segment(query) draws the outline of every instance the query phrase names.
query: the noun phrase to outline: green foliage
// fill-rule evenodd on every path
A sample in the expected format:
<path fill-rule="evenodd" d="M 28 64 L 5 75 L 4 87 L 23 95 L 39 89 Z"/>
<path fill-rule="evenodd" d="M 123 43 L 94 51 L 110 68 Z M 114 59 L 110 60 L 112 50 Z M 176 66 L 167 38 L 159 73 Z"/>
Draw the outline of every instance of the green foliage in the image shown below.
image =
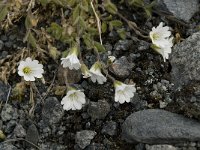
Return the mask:
<path fill-rule="evenodd" d="M 144 0 L 127 0 L 127 3 L 131 6 L 132 6 L 136 8 L 142 8 L 145 12 L 148 18 L 152 16 L 152 9 L 156 2 L 155 0 L 153 1 L 149 4 L 145 4 Z"/>
<path fill-rule="evenodd" d="M 87 53 L 87 50 L 93 50 L 100 53 L 107 51 L 102 43 L 102 42 L 100 37 L 109 32 L 113 30 L 117 31 L 118 34 L 123 40 L 126 36 L 126 32 L 123 26 L 123 22 L 117 17 L 120 12 L 118 10 L 116 5 L 110 0 L 43 0 L 28 1 L 24 3 L 20 0 L 10 0 L 8 4 L 3 4 L 3 2 L 0 2 L 0 26 L 7 29 L 19 21 L 23 21 L 25 19 L 24 25 L 26 30 L 24 34 L 24 38 L 23 42 L 27 44 L 27 49 L 33 56 L 42 60 L 45 55 L 54 59 L 54 60 L 58 60 L 60 56 L 64 57 L 68 54 L 67 50 L 74 46 L 72 45 L 84 46 L 84 54 Z M 56 46 L 57 41 L 59 41 L 66 45 L 66 51 L 59 51 Z M 145 8 L 148 13 L 151 9 L 151 6 L 146 6 Z M 0 69 L 0 74 L 3 74 L 1 70 Z M 19 55 L 20 56 L 27 56 L 25 55 Z"/>
<path fill-rule="evenodd" d="M 4 20 L 8 13 L 8 5 L 0 5 L 0 23 L 3 19 Z"/>
<path fill-rule="evenodd" d="M 118 10 L 116 6 L 117 5 L 115 5 L 109 0 L 104 0 L 104 3 L 103 4 L 105 8 L 109 13 L 113 14 L 117 14 Z"/>

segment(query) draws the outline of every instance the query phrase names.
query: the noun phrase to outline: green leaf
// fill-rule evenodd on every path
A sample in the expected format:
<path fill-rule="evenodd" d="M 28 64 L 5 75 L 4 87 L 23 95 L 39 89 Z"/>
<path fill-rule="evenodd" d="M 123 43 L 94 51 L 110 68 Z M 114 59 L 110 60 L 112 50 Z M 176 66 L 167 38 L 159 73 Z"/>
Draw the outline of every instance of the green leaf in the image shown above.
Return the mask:
<path fill-rule="evenodd" d="M 125 39 L 126 37 L 126 33 L 125 29 L 122 28 L 122 29 L 117 30 L 118 35 L 119 33 L 120 38 Z"/>
<path fill-rule="evenodd" d="M 102 32 L 103 33 L 105 33 L 107 30 L 107 23 L 105 22 L 103 22 L 101 26 Z"/>
<path fill-rule="evenodd" d="M 77 1 L 75 0 L 66 0 L 67 5 L 71 6 L 70 7 L 74 6 Z"/>
<path fill-rule="evenodd" d="M 152 16 L 152 9 L 150 8 L 144 8 L 146 14 L 148 18 L 151 18 Z"/>
<path fill-rule="evenodd" d="M 88 26 L 87 31 L 92 35 L 98 35 L 99 33 L 97 28 L 89 27 Z"/>
<path fill-rule="evenodd" d="M 114 20 L 109 22 L 109 26 L 110 32 L 111 30 L 112 32 L 113 28 L 118 28 L 122 26 L 124 24 L 119 20 Z"/>
<path fill-rule="evenodd" d="M 55 60 L 58 59 L 58 58 L 60 54 L 60 52 L 56 49 L 58 48 L 51 46 L 53 45 L 48 44 L 49 53 L 50 57 L 51 57 Z"/>
<path fill-rule="evenodd" d="M 50 26 L 47 30 L 47 32 L 51 33 L 58 41 L 60 39 L 62 35 L 63 29 L 61 26 L 56 23 L 51 23 L 51 28 Z"/>
<path fill-rule="evenodd" d="M 88 49 L 92 49 L 92 45 L 93 41 L 90 36 L 89 34 L 84 34 L 82 37 L 84 42 Z"/>
<path fill-rule="evenodd" d="M 39 1 L 44 8 L 49 2 L 50 4 L 51 0 L 50 0 L 39 0 Z"/>
<path fill-rule="evenodd" d="M 80 7 L 78 4 L 74 9 L 72 13 L 72 21 L 74 26 L 78 21 L 76 21 L 80 18 L 78 18 L 80 15 Z"/>
<path fill-rule="evenodd" d="M 33 48 L 37 48 L 37 45 L 36 40 L 30 31 L 28 35 L 27 41 Z"/>
<path fill-rule="evenodd" d="M 105 52 L 106 51 L 105 47 L 98 42 L 94 41 L 94 49 L 95 49 L 99 52 Z"/>
<path fill-rule="evenodd" d="M 79 19 L 80 27 L 86 29 L 87 27 L 85 21 L 84 20 L 80 15 Z"/>
<path fill-rule="evenodd" d="M 153 1 L 148 5 L 144 5 L 146 6 L 143 8 L 147 15 L 147 16 L 151 18 L 152 16 L 152 10 L 156 3 L 156 1 L 155 0 Z"/>
<path fill-rule="evenodd" d="M 89 6 L 88 1 L 86 0 L 82 0 L 80 7 L 85 11 L 88 12 L 89 8 L 88 10 Z"/>
<path fill-rule="evenodd" d="M 4 20 L 8 13 L 8 6 L 6 4 L 5 7 L 4 5 L 2 9 L 1 7 L 0 14 L 0 22 Z"/>
<path fill-rule="evenodd" d="M 109 0 L 105 0 L 103 4 L 105 8 L 109 13 L 113 14 L 117 14 L 118 10 L 115 4 L 114 4 Z"/>
<path fill-rule="evenodd" d="M 143 7 L 144 5 L 144 0 L 128 0 L 128 4 L 131 5 L 138 7 Z"/>

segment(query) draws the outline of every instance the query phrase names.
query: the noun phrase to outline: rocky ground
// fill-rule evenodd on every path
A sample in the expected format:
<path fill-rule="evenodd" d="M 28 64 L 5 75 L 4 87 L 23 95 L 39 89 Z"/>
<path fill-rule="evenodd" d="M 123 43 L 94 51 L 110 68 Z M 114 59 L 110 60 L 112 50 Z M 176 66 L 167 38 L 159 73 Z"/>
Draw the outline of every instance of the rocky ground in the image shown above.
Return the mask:
<path fill-rule="evenodd" d="M 196 150 L 200 149 L 200 41 L 200 23 L 199 0 L 190 1 L 186 0 L 158 0 L 155 12 L 151 20 L 139 21 L 140 15 L 129 9 L 129 19 L 133 20 L 145 31 L 149 32 L 153 26 L 157 26 L 161 21 L 172 27 L 174 37 L 179 33 L 181 38 L 173 48 L 169 61 L 163 62 L 162 56 L 153 51 L 150 47 L 150 42 L 138 38 L 126 25 L 125 28 L 130 36 L 123 40 L 118 37 L 115 31 L 111 32 L 103 37 L 103 42 L 108 52 L 101 55 L 102 60 L 109 55 L 113 55 L 117 58 L 113 65 L 109 70 L 112 75 L 125 83 L 136 82 L 137 92 L 130 103 L 121 104 L 115 103 L 113 98 L 114 92 L 112 84 L 108 82 L 103 85 L 93 84 L 90 80 L 81 79 L 78 71 L 76 77 L 73 72 L 69 74 L 69 78 L 77 83 L 77 86 L 84 90 L 87 98 L 87 104 L 81 111 L 64 111 L 60 103 L 62 97 L 50 92 L 42 104 L 39 94 L 36 97 L 36 106 L 34 116 L 30 117 L 28 113 L 31 107 L 28 93 L 21 101 L 12 98 L 12 90 L 9 100 L 8 98 L 9 92 L 20 79 L 17 75 L 10 78 L 9 82 L 10 86 L 0 82 L 0 95 L 1 105 L 0 110 L 1 114 L 0 129 L 5 134 L 6 139 L 0 143 L 0 150 L 33 150 L 37 149 L 46 150 L 79 150 L 83 149 L 88 150 Z M 13 50 L 23 48 L 23 37 L 20 33 L 19 28 L 14 28 L 6 32 L 0 31 L 0 59 L 4 58 L 12 54 Z M 59 65 L 52 60 L 45 66 L 47 69 L 45 76 L 48 84 L 44 85 L 40 83 L 36 83 L 40 93 L 44 96 L 48 87 L 55 75 L 50 72 L 55 72 Z M 89 54 L 85 58 L 90 66 L 95 60 L 95 55 Z M 63 85 L 61 75 L 57 72 L 55 82 L 56 84 Z M 160 14 L 163 10 L 167 10 L 169 14 Z M 127 6 L 120 6 L 121 11 L 125 10 Z M 180 18 L 184 21 L 179 22 Z M 172 15 L 176 17 L 167 17 Z"/>

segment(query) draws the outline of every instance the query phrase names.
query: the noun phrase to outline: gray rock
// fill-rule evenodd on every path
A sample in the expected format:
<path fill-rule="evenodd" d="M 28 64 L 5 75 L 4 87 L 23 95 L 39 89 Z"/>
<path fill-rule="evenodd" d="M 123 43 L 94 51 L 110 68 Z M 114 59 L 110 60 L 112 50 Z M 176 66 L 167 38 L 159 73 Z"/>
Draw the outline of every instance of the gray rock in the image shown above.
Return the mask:
<path fill-rule="evenodd" d="M 65 85 L 66 82 L 68 82 L 70 84 L 76 83 L 80 81 L 82 76 L 81 70 L 80 69 L 78 70 L 74 70 L 76 69 L 71 70 L 68 68 L 63 68 L 61 64 L 58 69 L 57 76 L 59 78 L 58 82 L 60 83 L 58 84 Z M 67 78 L 67 81 L 66 80 Z"/>
<path fill-rule="evenodd" d="M 190 81 L 200 81 L 200 75 L 199 77 L 200 71 L 200 47 L 200 32 L 197 32 L 182 42 L 174 46 L 172 53 L 170 56 L 170 62 L 172 66 L 172 72 L 171 74 L 172 78 L 172 82 L 174 83 L 175 89 L 181 88 L 183 85 L 187 85 Z"/>
<path fill-rule="evenodd" d="M 22 125 L 21 124 L 17 124 L 14 130 L 14 135 L 17 137 L 22 138 L 26 136 L 26 132 Z"/>
<path fill-rule="evenodd" d="M 0 143 L 0 150 L 18 150 L 15 146 L 10 143 L 9 144 L 7 143 Z"/>
<path fill-rule="evenodd" d="M 19 115 L 18 114 L 16 109 L 14 108 L 9 104 L 5 104 L 3 108 L 1 113 L 1 117 L 3 121 L 8 121 L 12 119 L 17 119 Z"/>
<path fill-rule="evenodd" d="M 135 150 L 147 150 L 145 148 L 145 144 L 144 143 L 140 143 L 135 146 Z"/>
<path fill-rule="evenodd" d="M 16 125 L 16 121 L 14 120 L 10 120 L 6 125 L 5 132 L 7 133 L 11 133 L 12 132 Z"/>
<path fill-rule="evenodd" d="M 102 131 L 100 132 L 107 134 L 111 136 L 116 135 L 117 131 L 117 123 L 113 121 L 108 121 L 110 122 L 106 122 L 106 123 L 103 127 Z"/>
<path fill-rule="evenodd" d="M 3 41 L 0 40 L 0 51 L 1 51 L 4 45 Z"/>
<path fill-rule="evenodd" d="M 98 100 L 98 102 L 90 102 L 89 106 L 88 107 L 87 111 L 89 115 L 92 119 L 93 120 L 100 119 L 104 119 L 110 111 L 110 107 L 109 103 L 105 100 Z"/>
<path fill-rule="evenodd" d="M 154 109 L 148 109 L 150 110 L 145 110 L 136 112 L 130 115 L 125 121 L 122 126 L 122 135 L 124 139 L 128 142 L 139 142 L 151 144 L 163 144 L 178 143 L 186 141 L 200 141 L 200 123 L 195 120 L 190 119 L 174 113 L 169 112 L 164 110 Z"/>
<path fill-rule="evenodd" d="M 146 144 L 146 150 L 179 150 L 177 148 L 171 145 L 150 145 Z"/>
<path fill-rule="evenodd" d="M 93 143 L 91 144 L 84 149 L 87 150 L 106 150 L 109 148 L 107 148 L 103 145 L 105 144 Z"/>
<path fill-rule="evenodd" d="M 150 47 L 150 43 L 146 42 L 147 41 L 140 40 L 138 47 L 138 50 L 143 51 L 144 50 L 148 50 Z"/>
<path fill-rule="evenodd" d="M 64 114 L 64 111 L 61 104 L 57 99 L 56 97 L 50 97 L 46 99 L 44 105 L 43 112 L 42 110 L 42 115 L 44 122 L 45 122 L 49 125 L 57 123 L 60 121 Z"/>
<path fill-rule="evenodd" d="M 67 148 L 67 146 L 61 145 L 57 143 L 47 142 L 43 143 L 40 145 L 41 150 L 66 150 Z"/>
<path fill-rule="evenodd" d="M 134 64 L 129 62 L 125 56 L 122 56 L 122 57 L 116 60 L 109 68 L 110 71 L 116 76 L 120 78 L 125 78 L 129 76 L 131 71 L 134 66 Z"/>
<path fill-rule="evenodd" d="M 8 92 L 9 90 L 9 86 L 5 84 L 1 81 L 0 82 L 0 101 L 6 101 Z"/>
<path fill-rule="evenodd" d="M 198 0 L 190 0 L 192 1 L 186 0 L 157 0 L 157 9 L 158 9 L 162 11 L 164 10 L 165 11 L 167 10 L 174 15 L 174 16 L 187 22 L 188 21 L 192 18 L 192 17 L 199 9 L 199 4 Z"/>
<path fill-rule="evenodd" d="M 124 51 L 128 51 L 131 46 L 133 43 L 133 41 L 131 40 L 120 40 L 115 44 L 114 49 L 115 50 L 120 51 L 120 50 Z"/>
<path fill-rule="evenodd" d="M 178 104 L 181 108 L 187 115 L 196 117 L 196 118 L 200 119 L 200 66 L 200 32 L 196 32 L 198 33 L 195 33 L 184 41 L 174 46 L 172 53 L 170 57 L 170 60 L 172 67 L 171 75 L 172 83 L 174 83 L 175 94 L 175 99 Z"/>
<path fill-rule="evenodd" d="M 39 134 L 37 129 L 35 125 L 33 124 L 31 124 L 28 128 L 26 136 L 26 140 L 27 140 L 31 142 L 36 145 L 37 145 L 39 138 Z M 33 145 L 30 144 L 26 143 L 26 145 L 29 147 Z"/>
<path fill-rule="evenodd" d="M 135 110 L 141 110 L 147 107 L 148 104 L 147 101 L 140 99 L 139 95 L 137 94 L 139 93 L 135 93 L 134 95 L 135 96 L 131 98 L 131 101 L 130 101 L 135 108 Z"/>
<path fill-rule="evenodd" d="M 81 131 L 76 133 L 75 140 L 77 144 L 78 144 L 81 149 L 83 149 L 90 144 L 91 140 L 94 138 L 97 133 L 95 131 L 87 130 L 83 130 Z"/>

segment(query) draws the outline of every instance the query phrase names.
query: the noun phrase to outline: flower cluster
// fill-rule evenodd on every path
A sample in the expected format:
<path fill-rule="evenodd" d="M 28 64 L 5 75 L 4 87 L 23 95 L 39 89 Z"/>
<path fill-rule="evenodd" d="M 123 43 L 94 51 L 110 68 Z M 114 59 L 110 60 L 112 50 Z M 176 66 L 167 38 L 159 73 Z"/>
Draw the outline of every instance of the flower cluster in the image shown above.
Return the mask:
<path fill-rule="evenodd" d="M 106 76 L 102 73 L 103 67 L 102 63 L 100 61 L 96 61 L 91 67 L 90 69 L 82 62 L 78 59 L 78 55 L 79 53 L 78 48 L 74 47 L 70 49 L 68 54 L 65 58 L 61 58 L 61 65 L 65 68 L 69 68 L 71 71 L 72 69 L 79 70 L 79 68 L 82 72 L 83 78 L 90 78 L 92 82 L 100 84 L 104 84 L 107 80 Z M 35 81 L 35 78 L 42 78 L 44 73 L 43 66 L 42 64 L 39 64 L 38 60 L 33 60 L 29 57 L 24 60 L 26 61 L 21 61 L 18 67 L 18 74 L 23 77 L 25 81 Z M 66 96 L 64 96 L 61 102 L 62 105 L 64 110 L 79 110 L 85 105 L 86 101 L 85 94 L 81 91 L 72 87 L 68 86 Z M 127 85 L 119 81 L 114 81 L 115 93 L 115 101 L 120 103 L 121 104 L 126 102 L 130 102 L 130 100 L 134 95 L 135 91 L 136 93 L 135 85 Z M 111 63 L 115 60 L 115 56 L 109 56 L 108 59 Z"/>
<path fill-rule="evenodd" d="M 149 34 L 153 44 L 152 48 L 162 55 L 165 62 L 166 60 L 167 59 L 168 59 L 170 52 L 171 54 L 171 49 L 173 45 L 173 37 L 171 37 L 171 31 L 168 30 L 171 29 L 167 26 L 163 26 L 163 22 L 162 22 L 156 27 L 157 28 L 153 27 L 151 32 L 149 33 L 151 34 Z"/>

